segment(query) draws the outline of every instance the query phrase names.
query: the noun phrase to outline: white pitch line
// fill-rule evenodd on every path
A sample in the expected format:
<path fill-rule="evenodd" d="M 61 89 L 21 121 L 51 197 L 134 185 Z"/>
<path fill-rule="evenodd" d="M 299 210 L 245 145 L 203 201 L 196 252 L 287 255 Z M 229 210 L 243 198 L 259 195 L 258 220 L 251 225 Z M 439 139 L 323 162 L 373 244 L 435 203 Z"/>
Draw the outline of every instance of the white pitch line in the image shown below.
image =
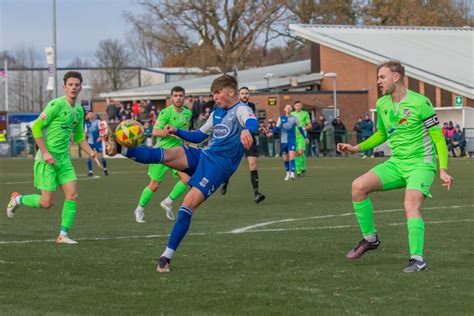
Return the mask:
<path fill-rule="evenodd" d="M 242 233 L 251 233 L 274 232 L 294 231 L 313 230 L 328 230 L 348 228 L 357 228 L 359 225 L 336 225 L 334 226 L 322 226 L 312 227 L 290 228 L 266 229 L 246 231 Z M 134 235 L 130 236 L 103 237 L 81 238 L 77 238 L 76 241 L 102 241 L 119 240 L 142 239 L 169 238 L 169 235 Z M 9 241 L 0 241 L 0 245 L 38 243 L 49 242 L 55 242 L 55 239 L 46 239 L 44 240 L 31 240 Z M 453 223 L 474 222 L 474 219 L 461 219 L 457 220 L 437 221 L 426 221 L 425 224 L 444 224 Z M 231 234 L 234 235 L 236 234 L 230 231 L 224 232 L 198 233 L 190 233 L 187 235 L 195 236 L 214 235 L 227 235 Z M 400 223 L 379 224 L 378 226 L 397 226 L 406 225 L 405 221 Z"/>
<path fill-rule="evenodd" d="M 297 218 L 291 218 L 280 220 L 265 222 L 244 227 L 232 230 L 230 233 L 237 233 L 235 234 L 246 232 L 253 229 L 270 225 L 277 223 L 291 222 L 296 221 L 304 220 L 317 219 L 329 218 L 350 216 L 354 215 L 354 212 L 349 212 L 351 213 L 334 214 L 315 216 L 311 217 Z M 462 205 L 458 206 L 447 206 L 429 207 L 423 208 L 424 210 L 447 209 L 451 209 L 469 207 L 474 207 L 474 205 Z M 381 213 L 400 212 L 405 210 L 403 209 L 391 209 L 385 210 L 374 211 L 374 213 Z"/>
<path fill-rule="evenodd" d="M 358 228 L 358 225 L 338 225 L 334 226 L 326 226 L 312 227 L 290 228 L 286 228 L 264 229 L 247 231 L 244 233 L 275 232 L 293 231 L 314 230 L 330 230 L 334 229 L 353 228 Z M 434 221 L 426 221 L 425 224 L 440 224 L 453 223 L 470 222 L 474 222 L 474 219 L 462 219 L 460 220 Z M 397 223 L 379 224 L 376 226 L 399 226 L 406 225 L 406 222 Z M 232 232 L 227 232 L 230 233 Z"/>

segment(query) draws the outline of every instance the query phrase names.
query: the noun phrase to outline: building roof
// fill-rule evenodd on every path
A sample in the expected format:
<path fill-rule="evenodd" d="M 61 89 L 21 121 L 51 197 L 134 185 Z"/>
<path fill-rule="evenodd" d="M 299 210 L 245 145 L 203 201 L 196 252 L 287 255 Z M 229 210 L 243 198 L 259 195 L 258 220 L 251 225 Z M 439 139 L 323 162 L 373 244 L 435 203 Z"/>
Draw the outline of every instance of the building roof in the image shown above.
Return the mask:
<path fill-rule="evenodd" d="M 237 75 L 240 86 L 247 86 L 250 90 L 254 91 L 295 86 L 302 86 L 317 83 L 322 79 L 322 73 L 312 74 L 310 70 L 310 59 L 306 60 L 294 62 L 238 71 Z M 170 91 L 174 86 L 179 85 L 185 88 L 187 94 L 209 94 L 212 81 L 222 74 L 217 74 L 208 76 L 143 87 L 112 92 L 105 93 L 101 93 L 100 97 L 112 98 L 118 100 L 128 100 L 144 98 L 157 99 L 163 99 L 169 96 Z M 264 78 L 270 73 L 269 80 Z"/>
<path fill-rule="evenodd" d="M 390 27 L 368 26 L 355 26 L 312 25 L 292 24 L 289 28 L 301 37 L 372 63 L 377 64 L 388 59 L 399 59 L 404 65 L 407 76 L 474 99 L 474 69 L 473 65 L 474 55 L 474 29 L 470 27 L 456 28 L 432 27 L 406 27 L 394 26 Z"/>

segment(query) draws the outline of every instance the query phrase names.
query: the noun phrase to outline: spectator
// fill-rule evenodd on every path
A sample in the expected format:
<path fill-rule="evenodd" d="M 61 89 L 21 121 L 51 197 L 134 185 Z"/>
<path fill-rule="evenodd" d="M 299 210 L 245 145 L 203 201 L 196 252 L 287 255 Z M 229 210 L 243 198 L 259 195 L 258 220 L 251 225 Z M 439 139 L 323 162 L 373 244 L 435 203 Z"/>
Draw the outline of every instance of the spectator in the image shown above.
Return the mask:
<path fill-rule="evenodd" d="M 214 111 L 215 107 L 215 102 L 213 98 L 213 97 L 212 93 L 209 97 L 208 101 L 203 105 L 203 110 L 206 110 L 204 109 L 209 108 L 211 113 Z"/>
<path fill-rule="evenodd" d="M 113 101 L 107 106 L 106 112 L 108 117 L 109 122 L 113 122 L 118 120 L 118 118 L 117 116 L 119 112 L 119 110 L 116 105 L 115 105 Z"/>
<path fill-rule="evenodd" d="M 344 141 L 344 137 L 346 134 L 346 128 L 342 121 L 340 117 L 338 116 L 333 120 L 332 125 L 334 128 L 334 138 L 336 149 L 338 143 L 343 143 Z M 342 154 L 340 152 L 336 150 L 336 155 L 339 156 Z"/>
<path fill-rule="evenodd" d="M 459 125 L 456 125 L 453 134 L 450 144 L 449 149 L 451 152 L 453 157 L 456 157 L 456 153 L 455 149 L 459 148 L 461 157 L 465 156 L 465 150 L 466 142 L 464 132 L 461 130 Z"/>
<path fill-rule="evenodd" d="M 138 121 L 141 122 L 142 124 L 149 120 L 149 115 L 146 111 L 145 105 L 143 104 L 142 104 L 139 106 Z"/>
<path fill-rule="evenodd" d="M 356 134 L 357 145 L 358 144 L 362 142 L 362 131 L 360 127 L 363 119 L 361 118 L 363 117 L 359 117 L 358 120 L 358 122 L 354 125 L 353 130 Z"/>
<path fill-rule="evenodd" d="M 442 132 L 445 138 L 447 145 L 449 141 L 447 133 L 448 133 L 448 122 L 445 122 L 443 123 Z"/>
<path fill-rule="evenodd" d="M 320 153 L 321 151 L 325 157 L 329 152 L 328 139 L 329 128 L 330 126 L 325 118 L 326 117 L 322 114 L 319 115 L 320 122 L 322 129 L 320 139 Z"/>
<path fill-rule="evenodd" d="M 322 129 L 322 125 L 317 122 L 316 118 L 314 118 L 311 123 L 312 123 L 312 127 L 309 131 L 310 149 L 310 153 L 312 157 L 319 157 L 319 142 L 321 135 Z"/>
<path fill-rule="evenodd" d="M 365 113 L 364 118 L 364 120 L 362 121 L 360 126 L 362 134 L 362 139 L 363 141 L 367 139 L 373 135 L 374 131 L 373 132 L 374 127 L 374 123 L 373 122 L 370 118 L 368 113 Z M 374 157 L 373 154 L 373 148 L 369 150 L 364 152 L 362 156 L 364 158 L 368 156 Z"/>
<path fill-rule="evenodd" d="M 146 121 L 144 124 L 144 132 L 145 140 L 144 145 L 145 143 L 146 147 L 152 147 L 153 145 L 153 139 L 152 134 L 153 128 L 150 123 L 151 122 Z"/>
<path fill-rule="evenodd" d="M 146 102 L 146 109 L 147 113 L 151 113 L 152 109 L 154 105 L 154 103 L 149 99 L 147 99 Z"/>
<path fill-rule="evenodd" d="M 156 120 L 158 116 L 158 112 L 155 105 L 152 105 L 150 109 L 149 116 L 149 120 L 151 124 L 152 126 Z"/>
<path fill-rule="evenodd" d="M 132 108 L 131 108 L 133 116 L 138 117 L 138 116 L 140 109 L 140 105 L 135 99 L 132 104 Z"/>
<path fill-rule="evenodd" d="M 206 108 L 199 116 L 197 120 L 196 119 L 195 129 L 198 129 L 205 124 L 209 117 L 211 113 L 210 108 Z M 207 139 L 204 140 L 204 141 L 200 143 L 198 147 L 201 148 L 203 148 L 207 146 L 209 140 Z"/>

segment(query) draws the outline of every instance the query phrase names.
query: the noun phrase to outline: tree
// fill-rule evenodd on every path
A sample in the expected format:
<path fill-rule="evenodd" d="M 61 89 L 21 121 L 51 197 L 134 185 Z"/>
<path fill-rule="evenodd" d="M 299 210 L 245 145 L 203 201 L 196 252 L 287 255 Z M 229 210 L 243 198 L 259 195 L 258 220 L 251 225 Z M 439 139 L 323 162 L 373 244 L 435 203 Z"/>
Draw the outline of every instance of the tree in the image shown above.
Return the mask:
<path fill-rule="evenodd" d="M 285 12 L 284 1 L 274 0 L 259 0 L 255 1 L 245 0 L 224 1 L 216 0 L 185 0 L 181 1 L 165 0 L 142 0 L 137 2 L 143 6 L 147 13 L 143 15 L 134 15 L 130 13 L 126 15 L 136 31 L 149 41 L 153 47 L 160 49 L 167 58 L 181 61 L 182 65 L 197 64 L 203 67 L 209 66 L 218 66 L 224 71 L 230 71 L 235 67 L 244 68 L 249 60 L 257 57 L 249 55 L 253 48 L 265 45 L 272 38 L 264 35 L 268 28 L 269 21 L 278 20 Z"/>
<path fill-rule="evenodd" d="M 84 60 L 79 57 L 75 57 L 69 64 L 67 67 L 70 68 L 87 68 L 91 66 L 89 62 L 86 60 Z"/>
<path fill-rule="evenodd" d="M 22 112 L 33 112 L 40 111 L 47 102 L 48 95 L 45 90 L 46 80 L 46 74 L 41 70 L 36 70 L 32 68 L 41 67 L 43 58 L 38 50 L 31 46 L 19 46 L 11 55 L 7 54 L 14 61 L 13 65 L 9 65 L 9 101 L 11 109 Z"/>
<path fill-rule="evenodd" d="M 365 24 L 370 25 L 382 25 L 421 26 L 444 26 L 449 27 L 473 25 L 473 20 L 468 15 L 469 8 L 464 2 L 451 0 L 372 0 L 370 5 L 365 6 L 362 11 Z"/>
<path fill-rule="evenodd" d="M 95 54 L 97 66 L 104 68 L 103 72 L 103 76 L 99 76 L 99 78 L 95 78 L 95 83 L 101 85 L 101 89 L 111 90 L 115 91 L 124 88 L 131 79 L 136 76 L 136 72 L 133 70 L 127 70 L 126 68 L 131 66 L 131 61 L 130 54 L 126 47 L 117 40 L 106 39 L 100 42 Z"/>

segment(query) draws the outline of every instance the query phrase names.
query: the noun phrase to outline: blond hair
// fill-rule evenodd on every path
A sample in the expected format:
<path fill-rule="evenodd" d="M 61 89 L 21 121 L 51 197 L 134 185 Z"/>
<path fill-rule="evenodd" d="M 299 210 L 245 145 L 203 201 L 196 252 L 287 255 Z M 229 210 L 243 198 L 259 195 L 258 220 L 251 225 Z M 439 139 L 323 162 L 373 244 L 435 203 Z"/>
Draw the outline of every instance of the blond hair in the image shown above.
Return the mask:
<path fill-rule="evenodd" d="M 385 61 L 377 65 L 377 73 L 378 73 L 380 69 L 384 67 L 388 68 L 391 72 L 395 72 L 400 74 L 401 80 L 404 78 L 405 74 L 405 70 L 404 66 L 402 66 L 401 62 L 397 60 L 387 60 L 389 61 Z"/>

